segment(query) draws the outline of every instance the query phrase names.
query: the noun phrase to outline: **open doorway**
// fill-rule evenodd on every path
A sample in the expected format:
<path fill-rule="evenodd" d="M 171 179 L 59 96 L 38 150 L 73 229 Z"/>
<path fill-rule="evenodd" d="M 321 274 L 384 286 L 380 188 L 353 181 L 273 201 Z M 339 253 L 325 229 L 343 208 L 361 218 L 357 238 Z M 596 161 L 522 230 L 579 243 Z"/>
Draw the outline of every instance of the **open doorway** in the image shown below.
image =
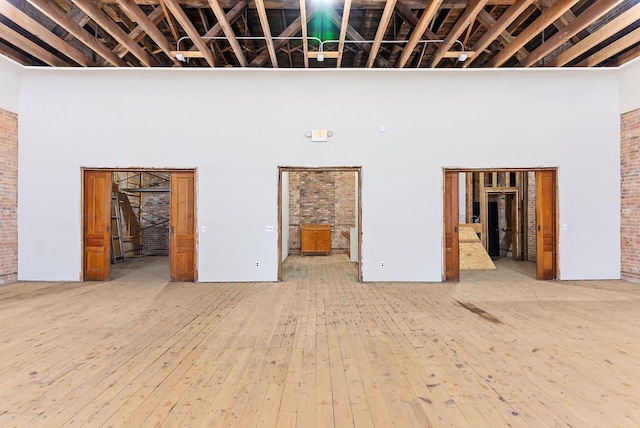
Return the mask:
<path fill-rule="evenodd" d="M 196 281 L 195 200 L 195 170 L 182 170 L 118 169 L 88 170 L 83 170 L 83 280 L 109 281 L 112 271 L 119 274 L 130 271 L 134 263 L 137 271 L 147 266 L 154 272 L 176 281 Z M 153 263 L 144 264 L 140 259 L 154 256 Z"/>
<path fill-rule="evenodd" d="M 521 265 L 517 268 L 538 279 L 558 279 L 557 224 L 557 169 L 501 169 L 497 170 L 444 170 L 444 260 L 443 279 L 447 281 L 459 280 L 461 272 L 484 269 L 491 270 L 509 265 L 514 266 L 513 262 L 530 262 L 527 266 Z"/>
<path fill-rule="evenodd" d="M 360 282 L 362 278 L 361 249 L 361 195 L 362 175 L 360 167 L 279 167 L 278 204 L 278 280 L 288 273 L 287 269 L 297 269 L 306 263 L 319 262 L 318 258 L 312 260 L 314 256 L 323 257 L 322 263 L 336 265 L 328 268 L 345 269 L 345 275 L 352 271 Z"/>

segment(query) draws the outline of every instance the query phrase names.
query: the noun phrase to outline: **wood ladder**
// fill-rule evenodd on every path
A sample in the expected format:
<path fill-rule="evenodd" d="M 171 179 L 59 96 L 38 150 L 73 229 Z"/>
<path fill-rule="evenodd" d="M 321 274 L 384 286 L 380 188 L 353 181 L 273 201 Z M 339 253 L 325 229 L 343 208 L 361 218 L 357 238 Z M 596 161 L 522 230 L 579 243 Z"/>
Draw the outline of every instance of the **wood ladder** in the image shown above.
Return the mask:
<path fill-rule="evenodd" d="M 115 184 L 112 189 L 111 198 L 111 263 L 113 264 L 124 261 L 125 259 L 123 248 L 122 231 L 119 200 L 118 199 L 118 191 Z"/>

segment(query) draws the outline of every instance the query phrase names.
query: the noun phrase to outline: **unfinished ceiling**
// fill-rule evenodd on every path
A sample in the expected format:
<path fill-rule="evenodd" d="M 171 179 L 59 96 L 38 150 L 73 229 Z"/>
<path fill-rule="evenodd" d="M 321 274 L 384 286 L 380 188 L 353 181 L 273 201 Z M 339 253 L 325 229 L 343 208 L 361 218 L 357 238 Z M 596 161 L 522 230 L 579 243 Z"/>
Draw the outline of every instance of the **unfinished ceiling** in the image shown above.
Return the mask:
<path fill-rule="evenodd" d="M 220 0 L 0 0 L 0 53 L 28 66 L 205 67 L 328 68 L 416 68 L 571 67 L 618 66 L 640 55 L 640 2 L 636 0 L 422 0 L 260 0 L 242 1 Z"/>

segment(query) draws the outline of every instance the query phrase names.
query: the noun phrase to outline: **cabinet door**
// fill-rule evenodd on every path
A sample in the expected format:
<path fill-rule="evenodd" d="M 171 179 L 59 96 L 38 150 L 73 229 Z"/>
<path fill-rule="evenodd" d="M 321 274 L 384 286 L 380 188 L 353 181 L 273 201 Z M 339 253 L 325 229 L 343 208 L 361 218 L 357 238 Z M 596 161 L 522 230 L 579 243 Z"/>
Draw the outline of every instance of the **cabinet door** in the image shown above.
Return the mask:
<path fill-rule="evenodd" d="M 330 230 L 317 230 L 316 233 L 316 252 L 323 253 L 331 253 L 331 243 Z"/>
<path fill-rule="evenodd" d="M 316 251 L 315 234 L 315 230 L 311 230 L 302 228 L 301 233 L 301 253 L 308 253 Z"/>

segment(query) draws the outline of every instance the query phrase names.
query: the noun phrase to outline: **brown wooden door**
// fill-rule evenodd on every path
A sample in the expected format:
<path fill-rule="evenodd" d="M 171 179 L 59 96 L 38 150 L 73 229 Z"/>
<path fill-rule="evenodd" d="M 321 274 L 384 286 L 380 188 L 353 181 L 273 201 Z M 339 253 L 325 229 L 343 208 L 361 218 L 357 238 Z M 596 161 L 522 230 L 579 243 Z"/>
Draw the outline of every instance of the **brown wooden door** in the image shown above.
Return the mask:
<path fill-rule="evenodd" d="M 536 171 L 536 211 L 537 233 L 537 279 L 542 280 L 549 280 L 556 279 L 556 171 Z"/>
<path fill-rule="evenodd" d="M 112 180 L 110 171 L 84 171 L 84 279 L 88 281 L 104 281 L 109 279 L 110 271 L 110 232 L 111 192 Z"/>
<path fill-rule="evenodd" d="M 195 176 L 193 171 L 188 172 L 171 172 L 170 187 L 170 231 L 169 242 L 170 276 L 173 281 L 195 281 Z"/>
<path fill-rule="evenodd" d="M 444 183 L 444 260 L 445 270 L 444 281 L 455 281 L 459 280 L 460 271 L 459 258 L 459 239 L 458 235 L 459 219 L 459 186 L 458 182 L 459 172 L 445 172 Z"/>

